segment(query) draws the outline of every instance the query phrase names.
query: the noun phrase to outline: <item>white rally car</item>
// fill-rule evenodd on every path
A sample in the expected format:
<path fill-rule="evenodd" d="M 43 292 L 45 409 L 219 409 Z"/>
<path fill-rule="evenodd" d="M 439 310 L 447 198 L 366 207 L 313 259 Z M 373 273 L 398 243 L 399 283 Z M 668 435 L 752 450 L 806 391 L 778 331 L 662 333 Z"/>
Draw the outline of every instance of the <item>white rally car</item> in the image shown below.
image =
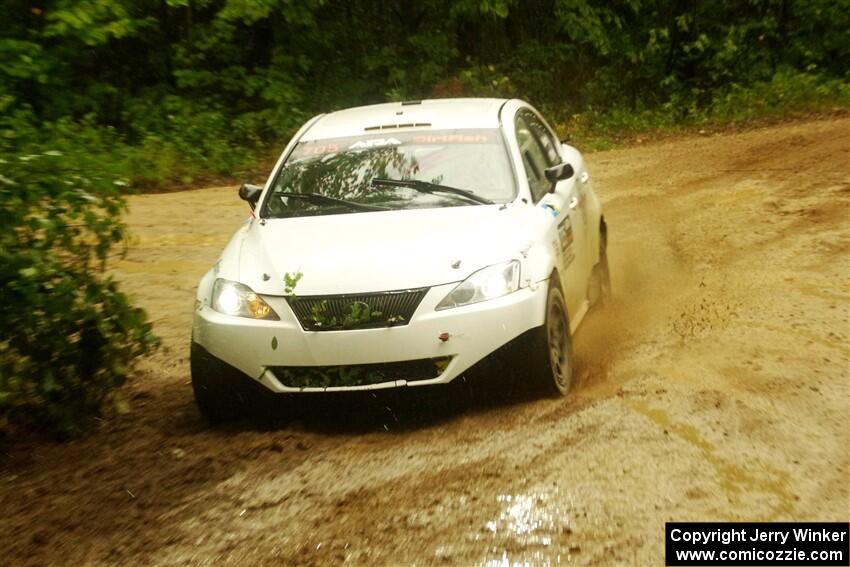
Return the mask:
<path fill-rule="evenodd" d="M 491 353 L 517 338 L 527 341 L 518 361 L 532 380 L 555 395 L 568 392 L 573 376 L 571 337 L 590 307 L 610 295 L 605 222 L 580 152 L 560 142 L 537 110 L 521 100 L 446 99 L 392 103 L 354 108 L 317 116 L 306 123 L 287 145 L 264 187 L 243 184 L 238 194 L 249 203 L 253 213 L 199 284 L 193 323 L 191 357 L 192 382 L 197 404 L 206 418 L 215 422 L 245 410 L 244 388 L 293 393 L 376 389 L 449 383 Z"/>

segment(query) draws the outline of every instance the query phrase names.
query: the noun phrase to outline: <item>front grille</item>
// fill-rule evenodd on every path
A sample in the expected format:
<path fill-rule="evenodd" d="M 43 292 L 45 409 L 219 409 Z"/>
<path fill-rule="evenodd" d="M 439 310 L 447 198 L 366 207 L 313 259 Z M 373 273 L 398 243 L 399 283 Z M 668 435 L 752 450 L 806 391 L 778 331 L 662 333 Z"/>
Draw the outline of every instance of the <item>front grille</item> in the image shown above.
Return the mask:
<path fill-rule="evenodd" d="M 315 387 L 319 388 L 368 385 L 398 380 L 413 381 L 427 380 L 439 377 L 450 361 L 452 357 L 442 357 L 385 363 L 314 367 L 275 366 L 269 368 L 278 380 L 286 386 L 298 388 Z"/>
<path fill-rule="evenodd" d="M 406 325 L 429 289 L 427 288 L 414 289 L 363 294 L 352 294 L 317 296 L 297 296 L 287 298 L 289 304 L 304 330 L 315 331 L 325 331 L 351 329 L 364 329 Z"/>

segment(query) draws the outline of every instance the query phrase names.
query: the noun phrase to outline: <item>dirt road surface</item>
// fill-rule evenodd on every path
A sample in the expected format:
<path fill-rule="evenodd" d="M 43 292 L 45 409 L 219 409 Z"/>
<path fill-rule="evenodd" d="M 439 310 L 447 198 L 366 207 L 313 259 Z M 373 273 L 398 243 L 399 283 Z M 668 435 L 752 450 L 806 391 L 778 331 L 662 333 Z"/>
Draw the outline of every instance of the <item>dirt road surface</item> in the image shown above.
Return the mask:
<path fill-rule="evenodd" d="M 115 268 L 119 278 L 151 315 L 166 347 L 146 361 L 125 391 L 131 412 L 106 419 L 89 437 L 66 445 L 37 442 L 14 446 L 0 458 L 0 564 L 23 565 L 516 564 L 663 564 L 664 521 L 848 521 L 849 386 L 848 327 L 850 264 L 850 118 L 839 117 L 720 135 L 697 136 L 587 156 L 606 213 L 616 300 L 608 311 L 594 314 L 580 328 L 575 339 L 581 385 L 565 400 L 464 389 L 465 395 L 310 401 L 291 422 L 269 428 L 246 423 L 211 429 L 201 421 L 191 398 L 187 358 L 194 287 L 248 212 L 232 187 L 132 197 L 129 224 L 134 236 L 128 256 Z"/>

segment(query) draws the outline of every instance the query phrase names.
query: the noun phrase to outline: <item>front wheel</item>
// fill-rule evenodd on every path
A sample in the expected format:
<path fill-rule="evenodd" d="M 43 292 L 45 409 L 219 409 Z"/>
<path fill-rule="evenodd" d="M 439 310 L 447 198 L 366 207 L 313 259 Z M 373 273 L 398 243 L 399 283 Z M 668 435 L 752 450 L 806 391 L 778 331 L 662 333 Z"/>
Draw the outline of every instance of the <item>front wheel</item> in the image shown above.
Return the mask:
<path fill-rule="evenodd" d="M 550 286 L 547 298 L 546 315 L 544 325 L 532 331 L 529 356 L 531 376 L 542 391 L 549 395 L 566 395 L 572 386 L 574 369 L 569 321 L 563 296 L 559 288 L 553 282 Z"/>

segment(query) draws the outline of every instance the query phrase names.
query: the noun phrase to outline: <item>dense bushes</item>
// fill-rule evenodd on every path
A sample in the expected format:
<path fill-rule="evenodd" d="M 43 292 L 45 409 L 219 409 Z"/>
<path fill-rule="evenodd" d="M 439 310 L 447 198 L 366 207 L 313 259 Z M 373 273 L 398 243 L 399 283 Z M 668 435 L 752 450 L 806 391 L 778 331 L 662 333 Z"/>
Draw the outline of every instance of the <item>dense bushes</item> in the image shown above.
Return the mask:
<path fill-rule="evenodd" d="M 136 356 L 149 351 L 156 343 L 144 313 L 131 305 L 104 271 L 108 260 L 125 236 L 120 216 L 126 205 L 123 195 L 126 182 L 115 176 L 114 165 L 100 159 L 107 148 L 101 130 L 94 140 L 76 136 L 77 143 L 91 143 L 93 153 L 73 147 L 64 139 L 70 126 L 61 120 L 48 131 L 55 136 L 57 149 L 40 150 L 47 142 L 25 131 L 26 121 L 21 115 L 0 122 L 0 225 L 4 228 L 0 234 L 0 432 L 16 425 L 38 426 L 64 434 L 75 434 L 90 416 L 97 414 L 113 388 L 125 380 Z"/>
<path fill-rule="evenodd" d="M 239 176 L 255 162 L 257 152 L 285 140 L 307 116 L 334 108 L 395 99 L 466 95 L 516 96 L 528 99 L 585 138 L 597 139 L 618 128 L 653 128 L 718 119 L 734 119 L 818 108 L 850 78 L 850 13 L 841 0 L 750 0 L 746 2 L 653 0 L 621 2 L 578 0 L 422 0 L 416 2 L 239 0 L 50 0 L 34 4 L 23 0 L 0 0 L 0 94 L 13 110 L 30 110 L 40 123 L 53 124 L 71 118 L 83 128 L 112 128 L 110 155 L 125 165 L 123 172 L 139 186 L 194 183 L 207 176 Z"/>
<path fill-rule="evenodd" d="M 787 69 L 781 69 L 768 80 L 755 82 L 746 86 L 734 84 L 714 92 L 709 102 L 703 106 L 692 104 L 686 107 L 677 107 L 671 102 L 653 108 L 640 105 L 636 108 L 620 105 L 603 110 L 591 108 L 554 124 L 560 134 L 573 140 L 585 149 L 605 149 L 612 146 L 619 139 L 627 139 L 659 131 L 668 132 L 683 128 L 723 125 L 759 119 L 785 118 L 808 112 L 828 112 L 850 108 L 850 82 Z"/>

